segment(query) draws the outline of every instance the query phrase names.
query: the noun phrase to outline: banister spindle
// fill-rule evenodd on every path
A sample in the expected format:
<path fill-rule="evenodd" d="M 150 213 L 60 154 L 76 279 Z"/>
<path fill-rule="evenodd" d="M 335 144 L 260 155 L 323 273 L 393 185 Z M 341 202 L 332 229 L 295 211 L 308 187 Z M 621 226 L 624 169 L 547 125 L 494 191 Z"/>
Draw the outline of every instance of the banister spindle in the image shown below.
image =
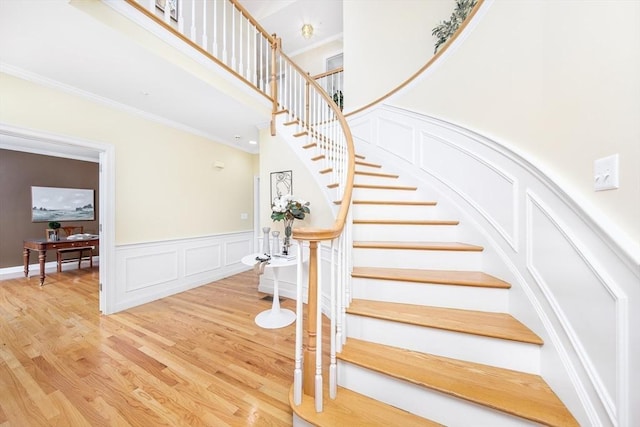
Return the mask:
<path fill-rule="evenodd" d="M 208 45 L 207 26 L 207 1 L 203 2 L 203 12 L 202 17 L 203 15 L 202 26 L 203 26 L 202 31 L 202 46 L 207 52 L 208 50 Z"/>
<path fill-rule="evenodd" d="M 316 311 L 316 352 L 315 375 L 314 381 L 315 385 L 315 406 L 316 412 L 322 412 L 323 408 L 323 388 L 322 365 L 322 312 L 321 307 L 317 305 L 321 303 L 322 299 L 322 284 L 321 249 L 321 244 L 319 244 L 320 252 L 317 257 L 317 271 Z"/>
<path fill-rule="evenodd" d="M 337 289 L 336 272 L 336 267 L 337 261 L 335 240 L 332 239 L 330 249 L 330 328 L 330 357 L 329 380 L 329 394 L 331 399 L 335 399 L 337 392 L 337 372 L 336 349 L 336 293 Z"/>
<path fill-rule="evenodd" d="M 215 0 L 212 5 L 213 9 L 213 35 L 212 54 L 217 57 L 218 53 L 218 39 L 217 35 L 219 26 L 218 19 L 218 11 L 217 13 L 219 1 Z M 227 0 L 222 0 L 225 1 Z"/>
<path fill-rule="evenodd" d="M 302 400 L 302 362 L 303 318 L 303 263 L 302 258 L 303 254 L 302 247 L 302 241 L 297 241 L 297 269 L 296 292 L 296 327 L 295 332 L 294 387 L 294 404 L 297 405 L 301 404 Z"/>
<path fill-rule="evenodd" d="M 235 42 L 236 34 L 236 17 L 235 19 L 237 9 L 234 6 L 231 11 L 231 28 L 232 26 L 231 35 L 231 68 L 236 71 L 236 60 L 237 62 L 236 53 L 236 46 Z"/>
<path fill-rule="evenodd" d="M 307 331 L 307 341 L 305 346 L 303 368 L 304 373 L 303 384 L 304 394 L 311 396 L 315 396 L 315 389 L 314 385 L 316 361 L 316 334 L 318 302 L 317 299 L 317 253 L 318 241 L 309 241 L 309 269 L 308 278 Z"/>
<path fill-rule="evenodd" d="M 190 38 L 193 42 L 197 42 L 196 37 L 196 2 L 197 1 L 193 0 L 191 2 L 191 21 L 190 34 Z"/>

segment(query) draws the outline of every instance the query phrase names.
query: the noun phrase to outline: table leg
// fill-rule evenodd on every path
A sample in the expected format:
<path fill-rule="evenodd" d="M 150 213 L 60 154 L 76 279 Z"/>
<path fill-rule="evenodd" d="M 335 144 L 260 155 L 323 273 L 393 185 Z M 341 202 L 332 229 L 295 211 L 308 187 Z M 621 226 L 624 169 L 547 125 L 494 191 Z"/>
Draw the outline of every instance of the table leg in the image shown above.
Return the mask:
<path fill-rule="evenodd" d="M 24 269 L 24 273 L 25 277 L 28 277 L 29 269 L 29 260 L 30 250 L 26 248 L 24 248 L 23 251 Z"/>
<path fill-rule="evenodd" d="M 277 315 L 280 311 L 279 294 L 278 287 L 279 289 L 278 276 L 278 268 L 273 268 L 274 289 L 272 307 L 272 312 Z"/>
<path fill-rule="evenodd" d="M 38 257 L 39 261 L 40 273 L 40 286 L 43 286 L 45 278 L 45 267 L 46 255 L 46 251 L 39 251 Z"/>

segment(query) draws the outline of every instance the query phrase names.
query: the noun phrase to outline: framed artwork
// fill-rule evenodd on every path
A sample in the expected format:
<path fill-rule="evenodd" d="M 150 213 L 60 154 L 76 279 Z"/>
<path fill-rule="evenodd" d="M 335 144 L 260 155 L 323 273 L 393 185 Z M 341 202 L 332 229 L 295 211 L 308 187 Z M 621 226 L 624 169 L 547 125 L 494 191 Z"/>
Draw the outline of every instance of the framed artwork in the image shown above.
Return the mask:
<path fill-rule="evenodd" d="M 287 171 L 271 172 L 270 177 L 271 191 L 270 189 L 271 203 L 277 197 L 288 194 L 293 194 L 292 179 L 292 171 L 291 170 Z"/>
<path fill-rule="evenodd" d="M 180 0 L 155 0 L 155 3 L 156 7 L 164 13 L 165 8 L 168 2 L 170 9 L 170 16 L 173 20 L 177 21 L 178 19 L 178 1 Z"/>
<path fill-rule="evenodd" d="M 58 241 L 59 239 L 58 230 L 56 229 L 51 229 L 47 228 L 46 231 L 46 237 L 47 241 Z"/>
<path fill-rule="evenodd" d="M 94 189 L 83 189 L 31 186 L 32 200 L 31 206 L 32 216 L 32 222 L 69 221 L 91 221 L 95 219 Z"/>

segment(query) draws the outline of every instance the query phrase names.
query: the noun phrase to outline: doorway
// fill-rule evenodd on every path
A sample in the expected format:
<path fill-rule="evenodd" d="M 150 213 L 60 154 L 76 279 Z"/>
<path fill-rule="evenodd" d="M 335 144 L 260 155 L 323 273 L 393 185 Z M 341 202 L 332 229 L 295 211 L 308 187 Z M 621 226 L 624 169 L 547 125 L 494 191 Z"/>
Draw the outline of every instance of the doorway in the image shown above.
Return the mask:
<path fill-rule="evenodd" d="M 113 146 L 109 144 L 92 142 L 58 135 L 44 133 L 0 124 L 0 148 L 51 156 L 98 162 L 99 178 L 99 217 L 98 232 L 100 236 L 99 286 L 99 308 L 102 314 L 111 314 L 114 306 L 112 287 L 108 285 L 113 282 L 115 275 L 114 265 L 115 241 L 115 214 L 114 210 L 115 202 L 115 173 L 114 162 L 115 150 Z"/>

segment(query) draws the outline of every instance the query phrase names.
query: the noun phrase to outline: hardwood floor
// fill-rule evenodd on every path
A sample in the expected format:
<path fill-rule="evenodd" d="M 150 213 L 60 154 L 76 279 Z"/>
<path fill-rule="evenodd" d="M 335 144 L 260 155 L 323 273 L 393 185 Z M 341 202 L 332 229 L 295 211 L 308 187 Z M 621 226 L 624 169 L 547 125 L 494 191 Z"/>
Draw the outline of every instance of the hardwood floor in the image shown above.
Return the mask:
<path fill-rule="evenodd" d="M 295 325 L 273 330 L 260 329 L 254 322 L 255 315 L 271 306 L 257 290 L 258 277 L 250 271 L 167 298 L 109 316 L 100 316 L 98 308 L 98 269 L 70 270 L 48 275 L 45 286 L 39 287 L 36 278 L 0 281 L 0 427 L 50 426 L 291 426 L 292 413 L 288 403 L 288 393 L 292 383 Z M 295 309 L 293 300 L 283 300 L 282 307 Z"/>

